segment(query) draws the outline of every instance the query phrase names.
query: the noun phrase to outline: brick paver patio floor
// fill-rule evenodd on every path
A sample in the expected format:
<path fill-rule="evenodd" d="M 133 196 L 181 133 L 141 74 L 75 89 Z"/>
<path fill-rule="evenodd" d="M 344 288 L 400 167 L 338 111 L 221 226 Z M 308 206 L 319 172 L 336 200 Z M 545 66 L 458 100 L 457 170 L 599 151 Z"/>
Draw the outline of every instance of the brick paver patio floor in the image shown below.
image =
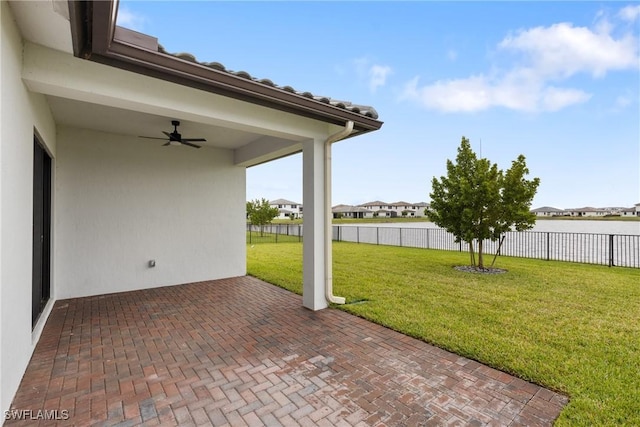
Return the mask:
<path fill-rule="evenodd" d="M 301 297 L 251 277 L 242 277 L 178 286 L 58 301 L 55 305 L 11 408 L 31 411 L 30 417 L 36 417 L 41 410 L 58 410 L 60 425 L 140 425 L 321 426 L 500 425 L 551 425 L 567 401 L 566 397 L 335 309 L 312 312 L 301 307 Z M 6 425 L 34 423 L 8 420 Z M 53 421 L 41 421 L 41 425 L 54 425 Z"/>

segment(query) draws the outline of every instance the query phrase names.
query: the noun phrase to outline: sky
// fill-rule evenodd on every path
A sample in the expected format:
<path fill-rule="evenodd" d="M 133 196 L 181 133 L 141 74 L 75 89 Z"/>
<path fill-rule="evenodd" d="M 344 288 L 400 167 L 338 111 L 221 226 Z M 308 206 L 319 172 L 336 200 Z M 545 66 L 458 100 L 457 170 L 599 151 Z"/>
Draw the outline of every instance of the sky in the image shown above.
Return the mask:
<path fill-rule="evenodd" d="M 630 206 L 640 202 L 640 5 L 636 2 L 560 2 L 304 1 L 255 2 L 181 1 L 120 1 L 117 24 L 156 37 L 167 52 L 192 52 L 200 62 L 218 61 L 230 70 L 243 70 L 297 90 L 375 107 L 383 124 L 382 129 L 333 144 L 333 204 L 355 205 L 376 200 L 387 202 L 429 202 L 432 178 L 446 174 L 446 159 L 454 160 L 462 137 L 468 137 L 475 152 L 507 170 L 520 153 L 525 155 L 531 178 L 539 177 L 541 182 L 531 207 L 551 206 L 559 208 Z M 302 204 L 302 155 L 296 155 L 247 169 L 247 200 L 285 198 Z"/>

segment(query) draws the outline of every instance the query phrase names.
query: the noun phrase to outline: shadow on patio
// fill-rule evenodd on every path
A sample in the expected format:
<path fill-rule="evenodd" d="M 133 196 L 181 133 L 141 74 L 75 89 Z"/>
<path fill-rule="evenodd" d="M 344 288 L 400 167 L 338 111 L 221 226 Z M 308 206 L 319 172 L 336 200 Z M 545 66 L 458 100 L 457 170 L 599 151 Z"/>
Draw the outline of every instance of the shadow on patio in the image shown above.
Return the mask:
<path fill-rule="evenodd" d="M 455 355 L 335 309 L 313 312 L 302 308 L 301 297 L 251 277 L 229 279 L 100 296 L 57 301 L 13 403 L 16 413 L 30 418 L 58 416 L 59 421 L 41 421 L 48 425 L 266 425 L 270 426 L 313 425 L 551 425 L 566 402 L 567 398 L 470 360 Z M 8 420 L 6 425 L 34 424 L 30 421 Z"/>

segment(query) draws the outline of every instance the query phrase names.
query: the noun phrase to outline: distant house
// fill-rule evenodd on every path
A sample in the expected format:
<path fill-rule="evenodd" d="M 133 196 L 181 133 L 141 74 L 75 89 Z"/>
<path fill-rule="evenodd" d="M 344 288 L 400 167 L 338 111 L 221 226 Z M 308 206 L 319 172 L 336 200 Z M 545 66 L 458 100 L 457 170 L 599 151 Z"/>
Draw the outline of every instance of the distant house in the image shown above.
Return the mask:
<path fill-rule="evenodd" d="M 634 205 L 635 212 L 636 216 L 640 217 L 640 203 L 638 203 Z"/>
<path fill-rule="evenodd" d="M 390 203 L 379 201 L 373 201 L 358 205 L 358 206 L 377 213 L 378 216 L 387 217 L 396 217 L 400 216 L 413 217 L 425 217 L 425 209 L 429 209 L 429 204 L 424 202 L 412 203 L 401 201 Z"/>
<path fill-rule="evenodd" d="M 575 217 L 595 217 L 604 216 L 608 214 L 608 210 L 603 209 L 599 208 L 589 207 L 582 207 L 584 208 L 568 209 L 569 215 Z"/>
<path fill-rule="evenodd" d="M 279 210 L 279 214 L 278 219 L 290 219 L 292 214 L 294 218 L 302 218 L 302 214 L 303 210 L 302 204 L 292 201 L 284 199 L 277 199 L 269 202 L 270 206 Z"/>
<path fill-rule="evenodd" d="M 351 218 L 355 219 L 366 218 L 370 218 L 374 217 L 374 213 L 370 210 L 367 209 L 360 206 L 353 206 L 341 204 L 342 205 L 337 205 L 332 208 L 333 216 L 335 218 Z"/>
<path fill-rule="evenodd" d="M 369 202 L 359 205 L 357 205 L 373 212 L 374 212 L 381 210 L 389 208 L 389 204 L 385 202 L 379 201 L 371 201 L 373 202 Z"/>
<path fill-rule="evenodd" d="M 625 208 L 620 210 L 619 213 L 622 216 L 640 216 L 640 212 L 636 211 L 637 207 L 631 207 L 629 208 Z"/>
<path fill-rule="evenodd" d="M 420 202 L 412 205 L 412 209 L 415 210 L 415 216 L 418 217 L 422 217 L 426 216 L 426 212 L 430 210 L 430 204 L 429 204 L 425 202 Z"/>
<path fill-rule="evenodd" d="M 398 216 L 396 211 L 392 210 L 382 209 L 375 212 L 375 216 L 382 217 L 394 218 Z"/>
<path fill-rule="evenodd" d="M 537 216 L 547 217 L 548 216 L 566 216 L 570 215 L 566 210 L 545 206 L 546 207 L 542 207 L 531 210 L 531 213 L 533 213 Z"/>

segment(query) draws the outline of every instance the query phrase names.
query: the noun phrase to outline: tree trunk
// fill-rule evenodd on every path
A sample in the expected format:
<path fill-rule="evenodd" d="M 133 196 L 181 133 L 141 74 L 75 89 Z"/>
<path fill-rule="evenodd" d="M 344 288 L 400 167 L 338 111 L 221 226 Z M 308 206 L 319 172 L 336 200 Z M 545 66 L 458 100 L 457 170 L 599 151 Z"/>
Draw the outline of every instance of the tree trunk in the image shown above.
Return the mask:
<path fill-rule="evenodd" d="M 501 239 L 500 240 L 498 248 L 490 266 L 491 267 L 493 267 L 497 258 L 500 254 L 501 248 L 503 243 L 506 236 L 507 235 L 502 235 Z"/>
<path fill-rule="evenodd" d="M 478 268 L 480 269 L 484 269 L 483 258 L 483 242 L 484 241 L 480 240 L 478 242 Z"/>
<path fill-rule="evenodd" d="M 469 247 L 469 249 L 471 266 L 475 267 L 476 265 L 475 258 L 475 254 L 473 248 L 473 241 L 472 239 L 469 243 L 468 241 Z"/>

